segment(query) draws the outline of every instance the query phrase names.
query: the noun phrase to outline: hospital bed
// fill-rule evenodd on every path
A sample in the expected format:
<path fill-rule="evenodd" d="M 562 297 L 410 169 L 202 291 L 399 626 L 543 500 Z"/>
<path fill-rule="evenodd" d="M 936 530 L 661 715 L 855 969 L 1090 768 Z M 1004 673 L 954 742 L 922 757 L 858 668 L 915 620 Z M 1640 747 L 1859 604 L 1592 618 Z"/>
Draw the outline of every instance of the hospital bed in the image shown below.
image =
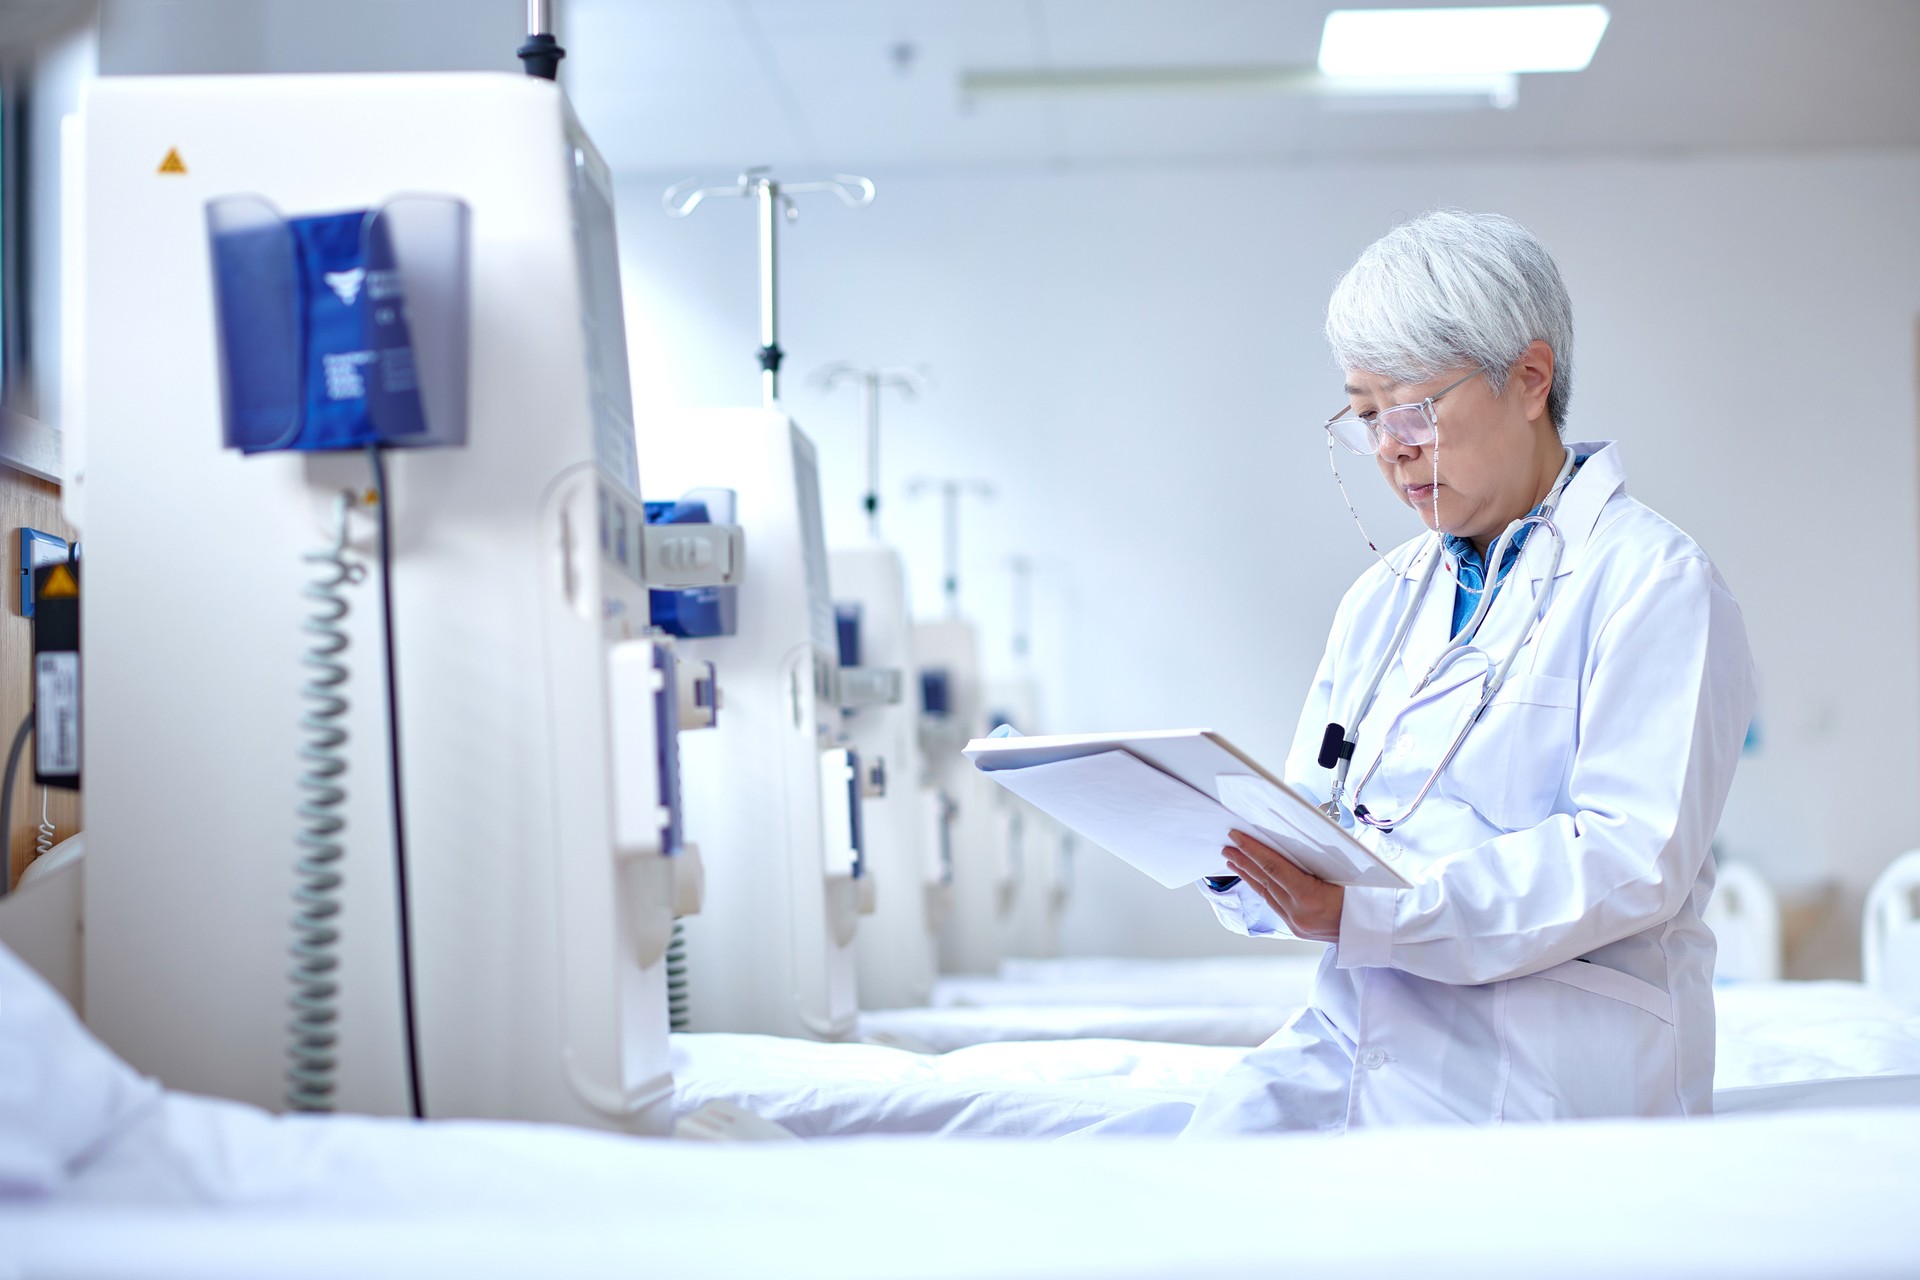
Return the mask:
<path fill-rule="evenodd" d="M 1156 1103 L 1195 1101 L 1244 1055 L 1245 1047 L 1107 1039 L 986 1041 L 931 1055 L 883 1045 L 823 1045 L 771 1037 L 674 1036 L 674 1066 L 679 1114 L 714 1100 L 734 1101 L 807 1137 L 886 1133 L 1058 1136 Z M 1715 1110 L 1734 1112 L 1887 1104 L 1920 1106 L 1920 1003 L 1890 998 L 1858 983 L 1781 981 L 1731 984 L 1717 988 L 1718 1032 Z"/>
<path fill-rule="evenodd" d="M 1305 945 L 1298 952 L 1269 956 L 1150 959 L 1110 957 L 1004 960 L 997 976 L 947 976 L 936 981 L 929 1007 L 870 1011 L 861 1016 L 860 1035 L 866 1041 L 940 1053 L 989 1042 L 1091 1039 L 1125 1039 L 1207 1045 L 1251 1047 L 1262 1042 L 1308 997 L 1322 947 Z"/>
<path fill-rule="evenodd" d="M 802 1046 L 742 1038 L 725 1043 L 678 1037 L 674 1048 L 680 1110 L 714 1099 L 732 1099 L 803 1134 L 909 1133 L 1059 1135 L 1154 1103 L 1192 1101 L 1306 1000 L 1318 956 L 1307 950 L 1293 954 L 1182 959 L 1080 958 L 1005 961 L 996 978 L 948 978 L 935 990 L 944 1007 L 870 1014 L 862 1020 L 869 1046 Z M 1717 984 L 1716 1110 L 1723 1113 L 1886 1104 L 1920 1105 L 1920 993 L 1906 949 L 1920 933 L 1920 852 L 1898 859 L 1868 895 L 1864 964 L 1872 983 L 1777 980 L 1778 918 L 1764 881 L 1729 863 L 1727 904 L 1715 925 L 1729 945 L 1731 980 Z M 888 1044 L 922 1051 L 898 1054 Z"/>
<path fill-rule="evenodd" d="M 1121 1138 L 1061 1143 L 673 1143 L 531 1124 L 271 1116 L 253 1107 L 161 1091 L 108 1054 L 43 982 L 0 949 L 0 1053 L 9 1087 L 0 1091 L 0 1275 L 194 1277 L 602 1274 L 869 1276 L 1249 1274 L 1377 1275 L 1418 1265 L 1424 1275 L 1879 1276 L 1920 1270 L 1920 1240 L 1906 1223 L 1920 1157 L 1920 1107 L 1836 1106 L 1692 1122 L 1629 1121 L 1481 1129 L 1415 1129 L 1172 1144 Z M 1057 1046 L 985 1046 L 933 1060 L 875 1046 L 835 1046 L 762 1037 L 678 1036 L 675 1067 L 697 1089 L 701 1054 L 720 1076 L 742 1069 L 725 1054 L 785 1044 L 792 1070 L 826 1091 L 858 1075 L 868 1092 L 924 1117 L 941 1086 L 973 1099 L 951 1132 L 998 1131 L 1023 1106 L 1035 1136 L 1071 1131 L 1107 1113 L 1190 1096 L 1236 1056 L 1231 1049 L 1155 1045 Z M 1824 1070 L 1848 1073 L 1920 1048 L 1920 1013 L 1851 983 L 1833 991 L 1791 987 L 1822 1011 Z M 1792 1043 L 1748 1055 L 1752 1075 L 1785 1072 Z M 1071 1047 L 1081 1079 L 1036 1054 Z M 1856 1023 L 1876 1025 L 1874 1035 L 1835 1035 Z M 834 1055 L 830 1072 L 806 1055 Z"/>
<path fill-rule="evenodd" d="M 1257 1046 L 1307 1000 L 1323 948 L 1316 944 L 1276 941 L 1274 955 L 1183 958 L 1083 957 L 1006 959 L 994 976 L 947 976 L 936 981 L 928 1007 L 867 1012 L 859 1022 L 862 1039 L 929 1052 L 946 1052 L 976 1044 L 1005 1041 L 1117 1038 L 1214 1045 Z M 1720 942 L 1717 976 L 1738 981 L 1777 980 L 1781 975 L 1781 934 L 1778 901 L 1763 877 L 1745 862 L 1723 861 L 1708 921 Z M 1913 887 L 1920 884 L 1920 851 L 1894 863 L 1869 899 L 1864 932 L 1867 972 L 1920 996 L 1920 976 L 1902 977 L 1911 970 L 1920 975 L 1920 905 L 1912 900 Z M 1914 961 L 1879 959 L 1914 946 Z"/>
<path fill-rule="evenodd" d="M 1920 1238 L 1909 1222 L 1920 1143 L 1920 1109 L 1838 1110 L 1690 1123 L 1635 1121 L 1481 1129 L 1413 1129 L 1176 1144 L 1128 1139 L 1072 1143 L 677 1143 L 534 1125 L 273 1117 L 240 1105 L 169 1094 L 94 1143 L 61 1185 L 34 1199 L 0 1197 L 0 1272 L 46 1278 L 186 1278 L 616 1275 L 843 1277 L 1379 1276 L 1416 1270 L 1424 1276 L 1878 1277 L 1920 1272 Z"/>

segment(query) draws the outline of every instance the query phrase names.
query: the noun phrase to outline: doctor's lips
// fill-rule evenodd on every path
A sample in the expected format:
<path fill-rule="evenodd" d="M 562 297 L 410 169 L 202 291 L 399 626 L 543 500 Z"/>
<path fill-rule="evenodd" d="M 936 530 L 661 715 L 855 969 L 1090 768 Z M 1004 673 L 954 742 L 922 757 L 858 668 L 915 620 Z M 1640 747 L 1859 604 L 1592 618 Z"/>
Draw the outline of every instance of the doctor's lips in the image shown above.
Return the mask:
<path fill-rule="evenodd" d="M 1437 486 L 1429 482 L 1423 484 L 1403 485 L 1402 490 L 1410 503 L 1417 505 L 1431 502 Z"/>

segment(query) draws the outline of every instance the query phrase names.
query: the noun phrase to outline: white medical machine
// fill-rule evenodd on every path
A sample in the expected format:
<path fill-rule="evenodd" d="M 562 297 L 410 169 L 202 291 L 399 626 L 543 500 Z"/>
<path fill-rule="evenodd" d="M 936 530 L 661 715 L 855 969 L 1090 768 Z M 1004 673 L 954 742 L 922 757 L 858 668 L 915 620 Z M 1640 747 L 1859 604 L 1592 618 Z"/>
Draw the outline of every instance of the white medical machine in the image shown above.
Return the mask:
<path fill-rule="evenodd" d="M 951 477 L 915 479 L 908 484 L 909 496 L 937 494 L 942 501 L 944 619 L 916 623 L 912 646 L 919 665 L 922 697 L 920 737 L 932 799 L 927 821 L 933 823 L 948 886 L 948 910 L 939 936 L 942 972 L 991 973 L 1007 953 L 1008 929 L 1019 869 L 1004 807 L 960 753 L 969 740 L 989 732 L 979 643 L 974 626 L 961 615 L 959 578 L 961 505 L 964 498 L 992 499 L 995 491 L 986 481 Z"/>
<path fill-rule="evenodd" d="M 846 176 L 827 183 L 785 184 L 753 170 L 733 186 L 707 189 L 681 183 L 665 194 L 668 214 L 685 216 L 712 195 L 744 196 L 759 201 L 764 408 L 686 411 L 643 424 L 638 438 L 649 485 L 683 500 L 653 517 L 669 521 L 730 506 L 750 548 L 750 564 L 737 590 L 708 601 L 694 593 L 657 595 L 654 615 L 680 637 L 685 652 L 713 662 L 719 678 L 716 729 L 684 745 L 682 785 L 688 824 L 699 830 L 708 880 L 706 906 L 684 929 L 687 1029 L 843 1039 L 855 1033 L 858 1010 L 854 942 L 862 911 L 873 902 L 863 835 L 863 799 L 872 779 L 859 753 L 841 737 L 841 673 L 814 445 L 778 406 L 777 227 L 793 214 L 792 195 L 830 189 L 856 208 L 872 199 L 872 184 Z"/>
<path fill-rule="evenodd" d="M 1008 957 L 1050 957 L 1059 954 L 1061 919 L 1071 893 L 1073 852 L 1078 838 L 1070 829 L 1004 788 L 995 788 L 990 800 L 1009 852 L 1007 857 L 1013 869 L 1012 901 L 1005 928 Z M 991 678 L 985 686 L 986 723 L 1011 725 L 1027 736 L 1043 731 L 1037 684 L 1030 676 Z"/>
<path fill-rule="evenodd" d="M 912 645 L 920 667 L 922 690 L 920 740 L 932 788 L 940 798 L 951 905 L 941 929 L 939 951 L 943 973 L 993 973 L 1008 952 L 1011 915 L 1017 883 L 1016 851 L 1008 839 L 1007 809 L 992 794 L 999 789 L 979 774 L 960 752 L 968 740 L 985 732 L 986 711 L 977 640 L 972 624 L 958 617 L 915 624 Z"/>
<path fill-rule="evenodd" d="M 875 908 L 861 926 L 856 954 L 860 1006 L 869 1009 L 919 1006 L 931 999 L 937 967 L 937 929 L 943 916 L 944 872 L 937 855 L 937 835 L 925 821 L 927 798 L 917 736 L 919 693 L 911 649 L 911 613 L 904 560 L 881 536 L 880 399 L 886 390 L 914 399 L 926 389 L 923 373 L 911 368 L 868 368 L 841 361 L 821 371 L 816 380 L 828 390 L 851 382 L 860 389 L 868 478 L 862 504 L 868 527 L 867 541 L 828 552 L 839 639 L 843 738 L 858 751 L 869 776 L 863 821 Z"/>
<path fill-rule="evenodd" d="M 916 672 L 905 570 L 897 550 L 878 544 L 831 551 L 830 566 L 842 640 L 843 684 L 842 732 L 871 769 L 880 768 L 879 784 L 869 789 L 864 814 L 868 858 L 874 872 L 875 911 L 861 924 L 857 961 L 860 1002 L 865 1009 L 922 1006 L 930 1000 L 938 967 L 937 932 L 945 915 L 946 873 L 939 856 L 938 835 L 927 823 L 928 792 L 918 738 L 920 690 L 906 687 L 906 674 Z"/>
<path fill-rule="evenodd" d="M 1071 892 L 1073 855 L 1078 837 L 1067 827 L 1007 790 L 997 789 L 993 799 L 1000 810 L 1015 875 L 1008 941 L 1009 954 L 1016 957 L 1050 957 L 1059 953 L 1061 918 Z M 1015 555 L 1008 563 L 1012 588 L 1010 673 L 986 681 L 986 719 L 996 733 L 1003 724 L 1026 736 L 1046 731 L 1039 684 L 1034 672 L 1032 651 L 1034 564 L 1029 556 Z"/>
<path fill-rule="evenodd" d="M 700 871 L 675 807 L 676 727 L 702 715 L 670 643 L 648 629 L 648 588 L 730 582 L 740 559 L 737 529 L 649 529 L 639 493 L 609 173 L 554 83 L 500 74 L 119 78 L 94 81 L 69 132 L 75 178 L 67 230 L 72 343 L 66 498 L 85 539 L 85 1018 L 114 1051 L 171 1087 L 274 1107 L 567 1122 L 648 1133 L 669 1128 L 672 1096 L 664 955 L 676 910 L 696 906 Z"/>

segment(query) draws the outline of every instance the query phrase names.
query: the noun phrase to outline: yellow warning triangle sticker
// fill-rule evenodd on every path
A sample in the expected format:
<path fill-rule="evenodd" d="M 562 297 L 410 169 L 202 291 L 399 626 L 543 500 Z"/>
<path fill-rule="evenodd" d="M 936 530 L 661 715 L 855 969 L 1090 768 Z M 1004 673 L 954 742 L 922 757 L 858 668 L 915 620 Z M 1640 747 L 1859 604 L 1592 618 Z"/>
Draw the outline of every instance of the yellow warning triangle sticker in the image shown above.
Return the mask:
<path fill-rule="evenodd" d="M 188 172 L 177 148 L 171 146 L 156 171 L 161 174 L 179 174 L 183 175 Z"/>
<path fill-rule="evenodd" d="M 40 599 L 72 598 L 78 595 L 77 583 L 66 564 L 57 564 L 49 574 L 46 582 L 40 593 Z"/>

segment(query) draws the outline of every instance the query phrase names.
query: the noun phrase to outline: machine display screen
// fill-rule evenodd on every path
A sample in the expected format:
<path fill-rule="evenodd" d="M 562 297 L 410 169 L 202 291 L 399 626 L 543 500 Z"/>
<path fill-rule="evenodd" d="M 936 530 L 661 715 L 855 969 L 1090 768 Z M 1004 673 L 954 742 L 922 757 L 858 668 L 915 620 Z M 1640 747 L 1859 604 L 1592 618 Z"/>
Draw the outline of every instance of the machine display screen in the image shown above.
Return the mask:
<path fill-rule="evenodd" d="M 817 653 L 831 656 L 838 652 L 838 629 L 831 594 L 816 462 L 813 449 L 805 437 L 796 431 L 793 436 L 794 464 L 798 509 L 801 520 L 811 639 Z"/>
<path fill-rule="evenodd" d="M 572 190 L 576 240 L 582 280 L 583 322 L 586 334 L 594 425 L 594 452 L 603 471 L 639 498 L 638 466 L 614 213 L 606 175 L 596 159 L 583 146 L 573 146 Z"/>

